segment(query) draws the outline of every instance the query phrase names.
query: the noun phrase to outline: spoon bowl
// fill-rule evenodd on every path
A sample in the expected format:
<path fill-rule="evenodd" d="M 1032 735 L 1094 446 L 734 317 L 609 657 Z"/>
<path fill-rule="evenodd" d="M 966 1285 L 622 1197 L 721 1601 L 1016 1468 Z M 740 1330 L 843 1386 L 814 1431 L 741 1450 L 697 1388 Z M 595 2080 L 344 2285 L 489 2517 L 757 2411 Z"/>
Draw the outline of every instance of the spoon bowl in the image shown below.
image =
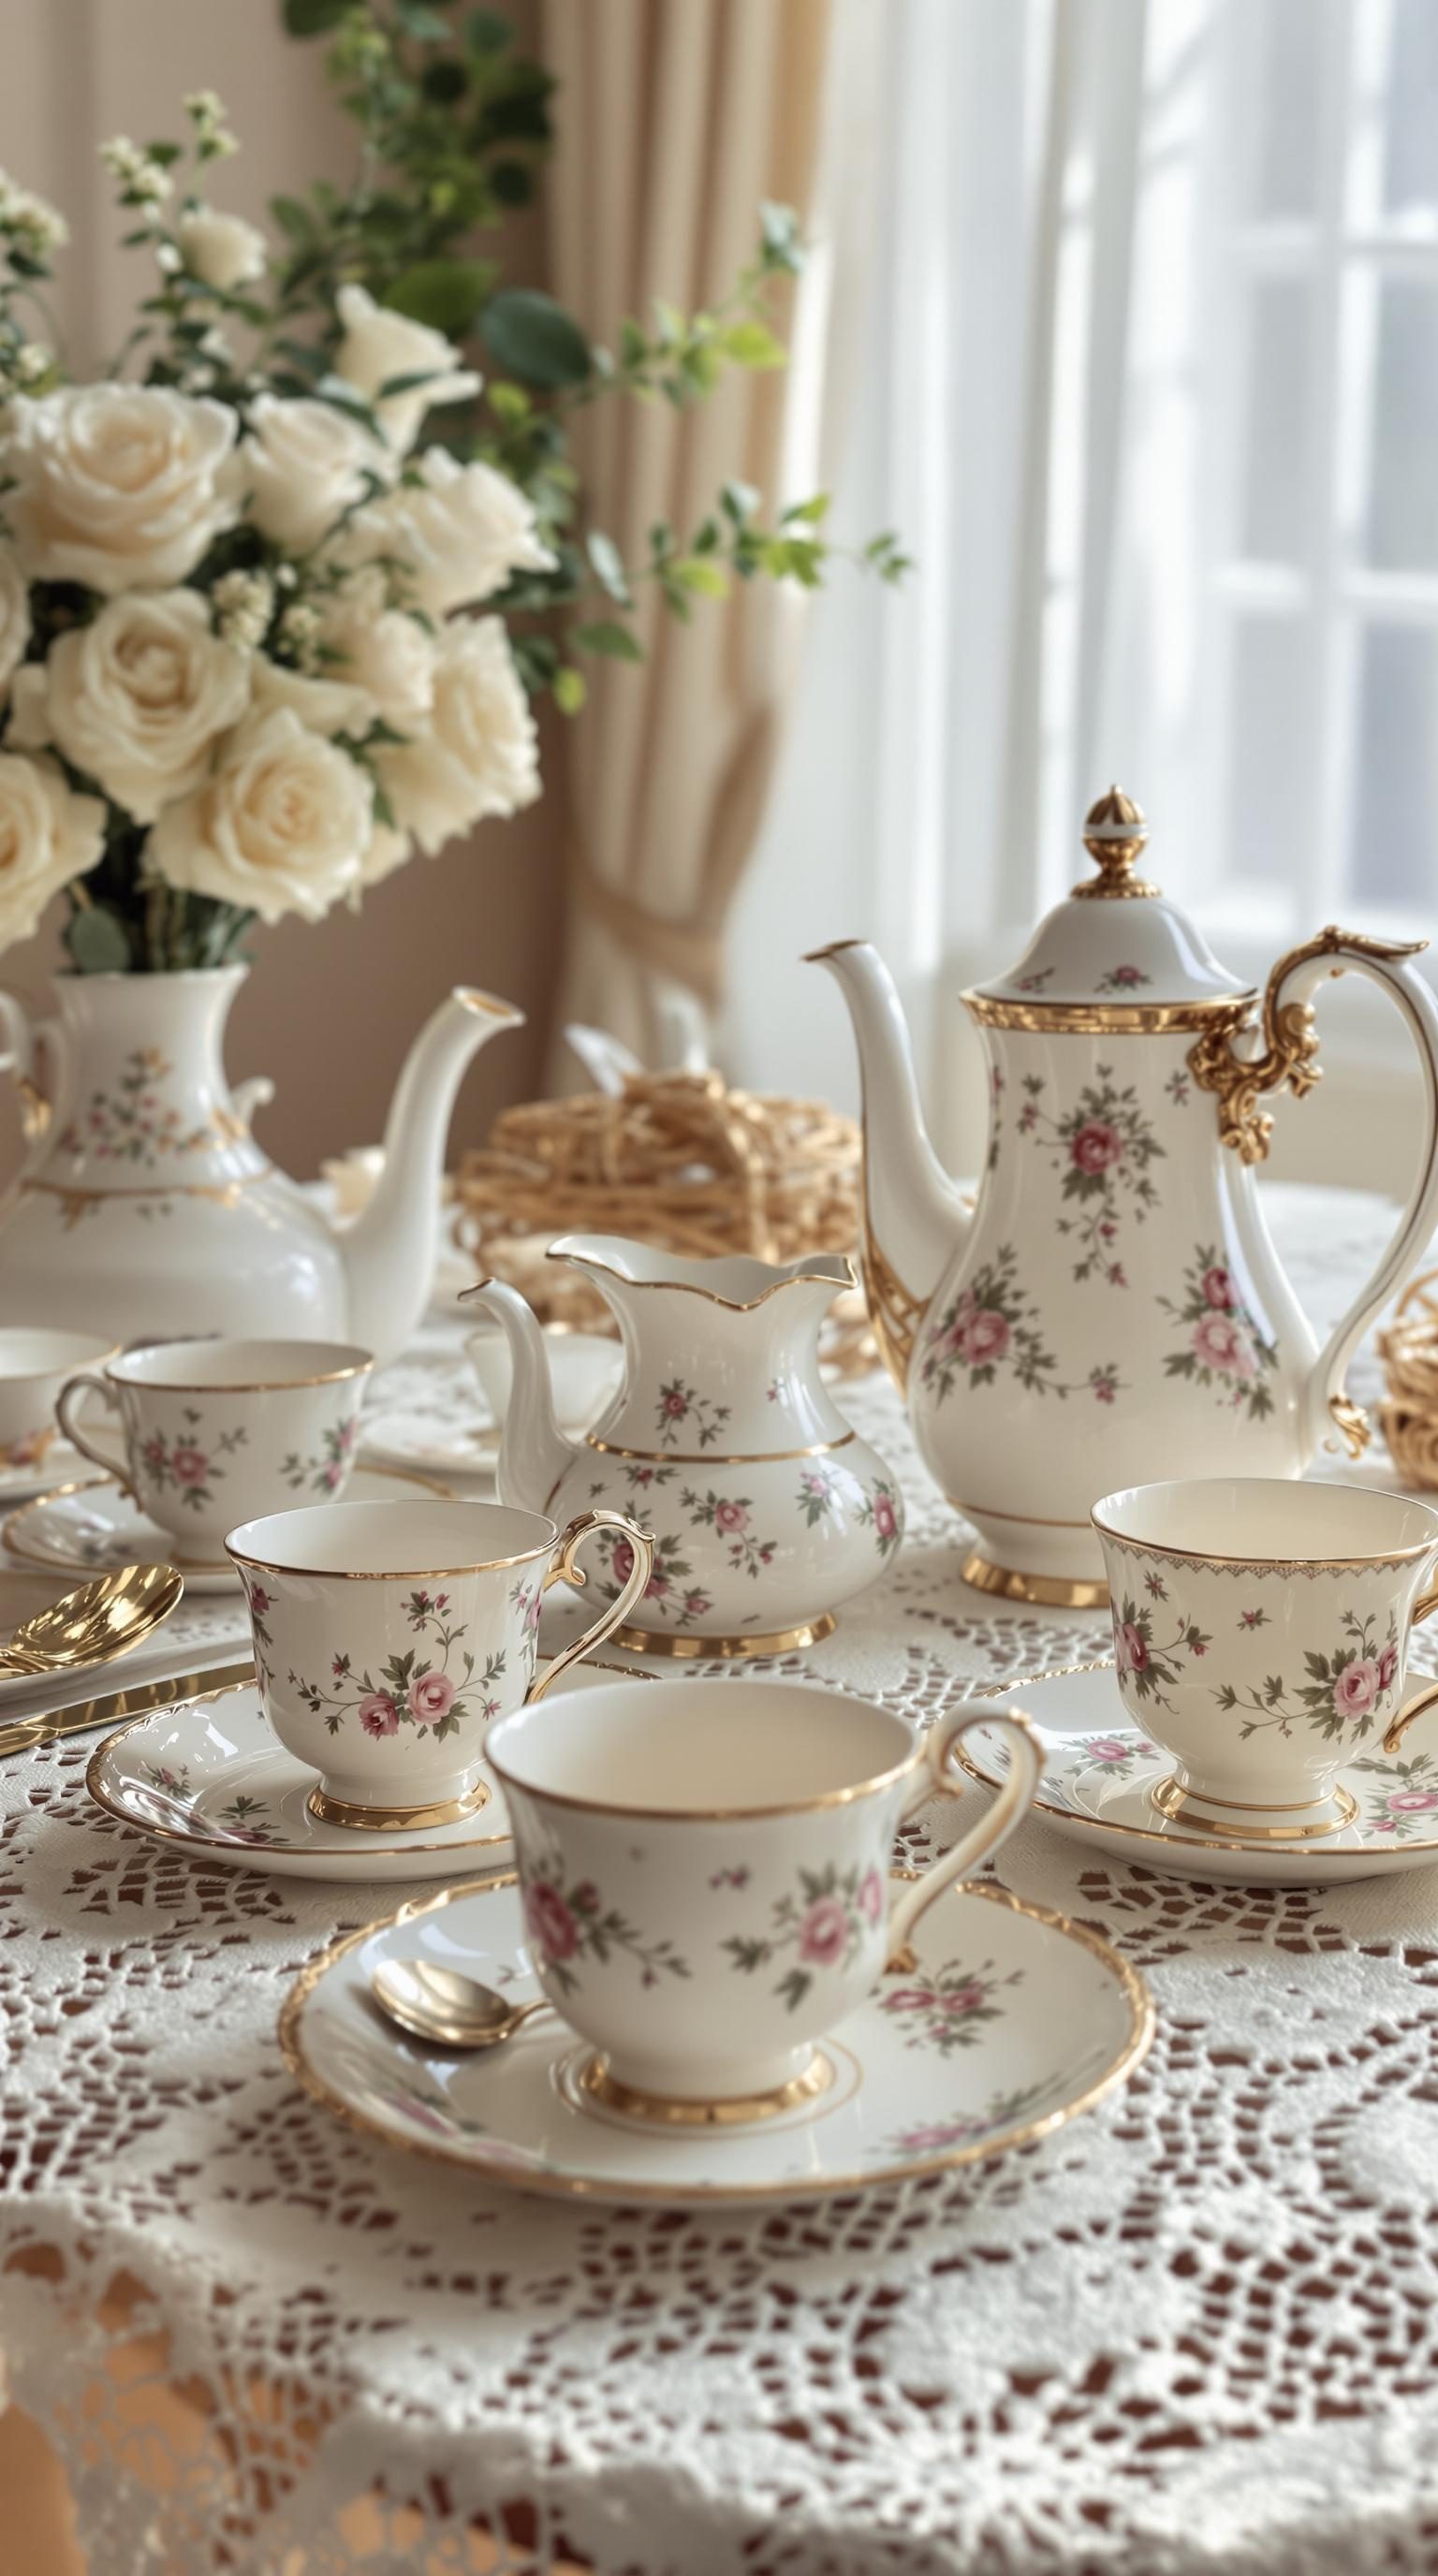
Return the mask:
<path fill-rule="evenodd" d="M 114 1569 L 67 1593 L 21 1623 L 0 1650 L 0 1675 L 42 1675 L 113 1658 L 129 1651 L 170 1615 L 183 1594 L 183 1578 L 174 1567 L 147 1563 Z"/>
<path fill-rule="evenodd" d="M 385 1959 L 372 1972 L 371 1991 L 380 2008 L 408 2034 L 454 2049 L 485 2049 L 507 2040 L 532 2016 L 552 2009 L 544 1999 L 513 2005 L 495 1990 L 456 1970 L 421 1959 Z"/>

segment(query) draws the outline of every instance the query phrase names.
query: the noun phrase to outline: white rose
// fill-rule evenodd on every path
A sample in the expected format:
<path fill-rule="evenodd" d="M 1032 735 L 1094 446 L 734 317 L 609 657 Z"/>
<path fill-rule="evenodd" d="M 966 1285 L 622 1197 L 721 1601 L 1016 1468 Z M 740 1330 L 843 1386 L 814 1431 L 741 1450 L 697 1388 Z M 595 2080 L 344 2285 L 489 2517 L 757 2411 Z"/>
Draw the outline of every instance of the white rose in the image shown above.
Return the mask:
<path fill-rule="evenodd" d="M 250 698 L 248 657 L 213 634 L 204 597 L 184 589 L 160 593 L 134 593 L 108 601 L 91 624 L 58 637 L 45 664 L 47 734 L 76 768 L 86 773 L 139 822 L 153 822 L 164 805 L 201 784 L 216 737 L 240 722 Z M 28 732 L 32 714 L 27 704 L 24 728 Z"/>
<path fill-rule="evenodd" d="M 332 596 L 324 611 L 323 641 L 342 657 L 337 669 L 369 698 L 375 713 L 401 732 L 423 725 L 433 703 L 435 650 L 431 637 L 412 615 L 386 606 L 386 578 L 376 571 L 361 574 Z"/>
<path fill-rule="evenodd" d="M 481 375 L 460 366 L 460 351 L 438 331 L 376 304 L 365 288 L 352 283 L 341 288 L 336 305 L 345 331 L 335 359 L 336 371 L 373 405 L 392 450 L 404 455 L 413 444 L 428 408 L 438 403 L 453 402 L 480 391 Z M 381 386 L 392 378 L 423 373 L 429 380 L 405 393 L 378 400 Z"/>
<path fill-rule="evenodd" d="M 511 814 L 540 795 L 537 730 L 511 654 L 502 620 L 493 617 L 451 625 L 441 638 L 436 659 L 435 697 L 429 730 L 412 742 L 377 749 L 375 766 L 397 824 L 429 854 L 486 816 Z"/>
<path fill-rule="evenodd" d="M 17 486 L 6 502 L 21 568 L 33 579 L 75 581 L 108 595 L 135 587 L 165 588 L 183 579 L 237 512 L 223 475 L 236 432 L 235 414 L 216 401 L 186 397 L 170 389 L 103 383 L 15 401 L 0 464 Z"/>
<path fill-rule="evenodd" d="M 356 884 L 372 830 L 372 789 L 366 773 L 342 751 L 304 726 L 292 711 L 279 707 L 250 716 L 227 741 L 213 775 L 195 794 L 168 807 L 149 835 L 148 854 L 170 884 L 251 909 L 268 923 L 294 911 L 313 921 Z"/>
<path fill-rule="evenodd" d="M 201 282 L 222 292 L 259 279 L 264 274 L 269 250 L 264 235 L 244 219 L 202 206 L 180 215 L 173 230 L 187 271 Z"/>
<path fill-rule="evenodd" d="M 433 618 L 495 595 L 516 571 L 552 569 L 555 557 L 539 540 L 533 511 L 524 493 L 510 478 L 480 461 L 461 466 L 447 451 L 431 447 L 418 462 L 419 482 L 405 485 L 358 513 L 339 541 L 342 554 L 354 563 L 399 556 L 411 569 L 410 588 L 416 604 Z"/>
<path fill-rule="evenodd" d="M 4 693 L 24 656 L 31 632 L 28 588 L 12 549 L 0 545 L 0 698 Z"/>
<path fill-rule="evenodd" d="M 257 654 L 252 663 L 253 702 L 257 713 L 279 708 L 292 712 L 309 731 L 329 737 L 343 732 L 361 738 L 369 729 L 374 717 L 373 705 L 366 692 L 345 681 L 307 675 Z"/>
<path fill-rule="evenodd" d="M 408 860 L 412 853 L 413 845 L 408 835 L 383 824 L 376 824 L 361 861 L 360 883 L 367 888 L 379 882 Z"/>
<path fill-rule="evenodd" d="M 105 809 L 100 799 L 72 793 L 59 769 L 47 761 L 34 761 L 9 752 L 0 752 L 0 946 L 8 946 L 32 934 L 50 897 L 64 884 L 95 865 L 103 849 Z"/>
<path fill-rule="evenodd" d="M 372 476 L 386 472 L 389 458 L 362 427 L 331 405 L 304 397 L 286 401 L 265 393 L 249 407 L 249 434 L 238 451 L 239 480 L 248 493 L 246 514 L 273 542 L 303 553 L 313 547 L 364 494 Z"/>

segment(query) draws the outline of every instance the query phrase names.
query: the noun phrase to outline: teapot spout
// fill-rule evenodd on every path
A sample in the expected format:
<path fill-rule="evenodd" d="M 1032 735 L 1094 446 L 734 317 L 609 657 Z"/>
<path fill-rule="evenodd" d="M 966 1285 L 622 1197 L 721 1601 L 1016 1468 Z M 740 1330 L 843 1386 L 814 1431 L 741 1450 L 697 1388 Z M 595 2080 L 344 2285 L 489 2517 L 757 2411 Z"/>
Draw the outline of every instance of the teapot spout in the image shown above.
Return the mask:
<path fill-rule="evenodd" d="M 350 1331 L 382 1361 L 402 1350 L 421 1317 L 428 1299 L 440 1239 L 440 1186 L 451 1110 L 461 1077 L 475 1053 L 495 1035 L 525 1023 L 522 1010 L 472 987 L 457 987 L 436 1011 L 413 1044 L 398 1079 L 385 1129 L 382 1174 L 368 1206 L 340 1238 L 348 1276 Z"/>
<path fill-rule="evenodd" d="M 971 1213 L 936 1157 L 923 1118 L 908 1026 L 892 975 L 871 944 L 851 939 L 812 953 L 803 961 L 822 963 L 841 986 L 853 1020 L 862 1076 L 864 1165 L 860 1255 L 866 1296 L 881 1355 L 900 1388 L 904 1386 L 922 1313 L 953 1260 Z"/>
<path fill-rule="evenodd" d="M 506 1506 L 546 1513 L 562 1479 L 578 1461 L 579 1453 L 561 1434 L 554 1413 L 548 1360 L 538 1319 L 524 1297 L 509 1284 L 489 1278 L 462 1292 L 463 1298 L 485 1308 L 505 1333 L 512 1362 L 512 1391 L 502 1430 L 496 1477 L 497 1496 Z"/>

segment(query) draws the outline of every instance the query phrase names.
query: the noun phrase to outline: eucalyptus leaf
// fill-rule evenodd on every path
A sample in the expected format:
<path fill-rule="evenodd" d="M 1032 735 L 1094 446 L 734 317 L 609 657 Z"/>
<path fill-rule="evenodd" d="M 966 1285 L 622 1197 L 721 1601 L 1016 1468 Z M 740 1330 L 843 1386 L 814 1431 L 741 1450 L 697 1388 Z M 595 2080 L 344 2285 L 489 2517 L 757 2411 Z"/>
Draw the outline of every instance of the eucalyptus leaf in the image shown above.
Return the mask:
<path fill-rule="evenodd" d="M 572 631 L 571 640 L 576 648 L 594 654 L 637 663 L 645 660 L 643 649 L 631 631 L 616 621 L 602 620 L 579 625 Z"/>
<path fill-rule="evenodd" d="M 491 282 L 492 272 L 487 263 L 462 259 L 434 259 L 420 262 L 404 271 L 384 292 L 385 306 L 453 337 L 469 332 Z"/>
<path fill-rule="evenodd" d="M 479 317 L 478 331 L 495 362 L 523 382 L 549 391 L 586 381 L 592 372 L 589 342 L 577 323 L 554 299 L 534 289 L 509 289 L 492 297 Z"/>
<path fill-rule="evenodd" d="M 83 973 L 126 972 L 131 966 L 130 942 L 120 916 L 109 907 L 92 902 L 74 911 L 64 931 L 64 943 L 77 970 Z"/>

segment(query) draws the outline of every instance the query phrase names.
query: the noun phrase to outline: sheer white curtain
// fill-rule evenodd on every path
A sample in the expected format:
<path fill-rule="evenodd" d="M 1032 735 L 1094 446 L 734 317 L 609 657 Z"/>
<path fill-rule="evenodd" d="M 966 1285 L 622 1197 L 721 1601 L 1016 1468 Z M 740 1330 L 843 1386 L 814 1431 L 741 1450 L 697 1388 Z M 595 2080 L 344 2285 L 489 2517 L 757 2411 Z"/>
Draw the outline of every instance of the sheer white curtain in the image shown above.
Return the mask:
<path fill-rule="evenodd" d="M 1150 813 L 1152 873 L 1199 911 L 1218 950 L 1247 975 L 1328 917 L 1369 929 L 1423 932 L 1438 906 L 1438 7 L 1433 0 L 850 0 L 849 31 L 875 62 L 866 100 L 878 225 L 862 294 L 837 274 L 830 327 L 852 334 L 856 395 L 833 519 L 842 530 L 898 525 L 920 562 L 905 592 L 878 600 L 855 580 L 817 608 L 798 717 L 734 929 L 724 1060 L 745 1079 L 854 1097 L 848 1038 L 828 984 L 792 962 L 801 948 L 860 932 L 882 944 L 912 1004 L 939 1141 L 962 1160 L 976 1153 L 980 1122 L 957 986 L 1002 960 L 1081 868 L 1077 826 L 1087 800 L 1116 774 Z M 1345 995 L 1329 1011 L 1332 1100 L 1283 1122 L 1288 1167 L 1325 1170 L 1407 1082 L 1381 1021 Z M 1404 1179 L 1400 1115 L 1390 1171 Z"/>

